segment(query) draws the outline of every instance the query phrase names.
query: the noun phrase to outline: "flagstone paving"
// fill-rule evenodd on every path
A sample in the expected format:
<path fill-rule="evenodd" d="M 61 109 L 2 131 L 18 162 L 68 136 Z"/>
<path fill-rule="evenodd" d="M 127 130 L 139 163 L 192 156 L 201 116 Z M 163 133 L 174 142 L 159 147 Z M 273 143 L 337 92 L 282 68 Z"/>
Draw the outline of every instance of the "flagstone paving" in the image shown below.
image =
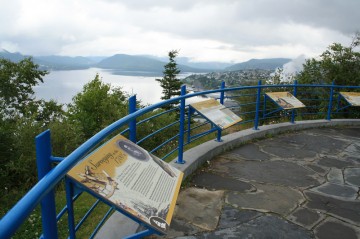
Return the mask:
<path fill-rule="evenodd" d="M 169 233 L 163 238 L 182 238 L 186 239 L 199 238 L 328 238 L 360 238 L 360 201 L 359 197 L 360 177 L 360 127 L 337 127 L 335 128 L 320 128 L 284 134 L 246 144 L 216 157 L 208 159 L 208 164 L 193 175 L 187 188 L 181 191 Z"/>

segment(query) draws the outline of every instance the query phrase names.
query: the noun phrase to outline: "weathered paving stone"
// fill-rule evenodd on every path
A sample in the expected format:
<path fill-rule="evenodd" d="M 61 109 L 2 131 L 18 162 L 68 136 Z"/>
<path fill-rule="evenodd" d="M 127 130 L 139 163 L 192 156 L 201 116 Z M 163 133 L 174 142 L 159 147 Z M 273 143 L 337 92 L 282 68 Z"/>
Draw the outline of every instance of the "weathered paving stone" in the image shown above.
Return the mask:
<path fill-rule="evenodd" d="M 327 176 L 327 180 L 331 183 L 338 184 L 344 184 L 343 175 L 342 170 L 337 168 L 331 168 Z"/>
<path fill-rule="evenodd" d="M 287 215 L 305 200 L 302 194 L 298 191 L 287 187 L 268 185 L 255 184 L 256 189 L 257 187 L 257 192 L 253 193 L 243 193 L 231 192 L 227 193 L 226 198 L 226 203 L 243 209 L 250 209 L 259 211 L 264 212 L 273 212 L 284 215 Z"/>
<path fill-rule="evenodd" d="M 321 223 L 315 230 L 315 235 L 320 239 L 338 239 L 342 238 L 351 239 L 356 239 L 360 237 L 360 235 L 359 228 L 356 228 L 348 224 L 344 224 L 344 223 L 338 220 L 334 219 L 328 219 Z"/>
<path fill-rule="evenodd" d="M 248 144 L 241 146 L 231 151 L 228 152 L 233 155 L 234 155 L 246 160 L 251 160 L 260 161 L 269 160 L 270 158 L 271 157 L 267 154 L 261 151 L 260 150 L 259 146 L 255 144 Z"/>
<path fill-rule="evenodd" d="M 215 172 L 219 171 L 226 174 L 231 177 L 236 178 L 247 181 L 263 182 L 286 186 L 297 187 L 307 187 L 317 185 L 320 183 L 315 179 L 316 173 L 301 166 L 295 163 L 284 161 L 277 160 L 279 161 L 265 161 L 261 162 L 253 161 L 242 161 L 234 162 L 230 161 L 224 162 L 220 165 L 217 164 L 211 169 Z"/>
<path fill-rule="evenodd" d="M 345 149 L 342 154 L 343 154 L 343 157 L 349 159 L 349 160 L 353 160 L 358 163 L 360 163 L 360 153 L 359 155 L 360 149 L 360 142 L 354 142 Z"/>
<path fill-rule="evenodd" d="M 347 201 L 341 200 L 316 193 L 309 191 L 305 191 L 304 193 L 307 199 L 307 203 L 304 206 L 311 209 L 320 211 L 327 214 L 340 218 L 345 221 L 353 223 L 360 226 L 360 201 L 356 200 L 357 201 Z"/>
<path fill-rule="evenodd" d="M 344 170 L 344 175 L 346 183 L 350 184 L 351 185 L 360 187 L 360 168 L 348 168 Z"/>
<path fill-rule="evenodd" d="M 309 168 L 314 171 L 323 176 L 325 176 L 328 172 L 329 170 L 324 169 L 324 168 L 314 164 L 305 164 L 306 167 Z"/>
<path fill-rule="evenodd" d="M 358 194 L 358 187 L 350 186 L 346 185 L 342 185 L 330 183 L 327 182 L 317 187 L 311 189 L 310 191 L 316 192 L 322 194 L 324 194 L 328 196 L 337 198 L 341 200 L 354 200 L 357 198 Z"/>
<path fill-rule="evenodd" d="M 239 238 L 243 239 L 264 238 L 274 239 L 281 238 L 304 239 L 309 238 L 313 238 L 312 232 L 306 230 L 297 225 L 294 224 L 275 216 L 270 215 L 266 215 L 255 219 L 247 223 L 242 224 L 236 227 L 229 228 L 213 231 L 215 232 L 204 233 L 200 235 L 196 235 L 196 238 L 218 239 L 219 238 Z"/>
<path fill-rule="evenodd" d="M 319 165 L 324 166 L 331 168 L 334 168 L 343 169 L 343 168 L 355 165 L 355 163 L 354 162 L 350 160 L 346 160 L 346 158 L 343 158 L 343 160 L 341 160 L 337 158 L 330 156 L 326 156 L 322 158 L 321 158 L 318 162 Z"/>
<path fill-rule="evenodd" d="M 218 223 L 220 217 L 223 201 L 224 191 L 210 191 L 202 189 L 194 188 L 188 188 L 180 192 L 175 210 L 175 217 L 185 221 L 190 222 L 194 225 L 203 229 L 208 230 L 214 230 Z"/>
<path fill-rule="evenodd" d="M 243 192 L 252 191 L 257 190 L 249 183 L 248 183 L 235 179 L 220 176 L 215 174 L 209 173 L 202 173 L 197 175 L 193 178 L 192 183 L 197 187 L 204 187 L 211 190 L 227 190 Z"/>
<path fill-rule="evenodd" d="M 318 152 L 319 153 L 326 153 L 333 154 L 341 152 L 348 144 L 346 141 L 340 140 L 333 137 L 330 137 L 322 135 L 315 135 L 307 133 L 303 133 L 298 135 L 295 139 L 297 141 L 305 144 L 304 150 L 305 149 Z"/>
<path fill-rule="evenodd" d="M 177 218 L 173 218 L 169 229 L 167 232 L 166 238 L 172 238 L 181 236 L 185 236 L 195 234 L 200 232 L 204 230 L 193 225 L 187 222 Z"/>
<path fill-rule="evenodd" d="M 227 205 L 223 208 L 221 215 L 218 227 L 217 228 L 219 229 L 233 227 L 249 221 L 253 219 L 262 215 L 264 214 L 262 213 L 251 210 L 240 210 L 231 206 Z"/>
<path fill-rule="evenodd" d="M 299 208 L 296 210 L 290 215 L 288 217 L 289 220 L 308 229 L 310 229 L 314 226 L 320 221 L 323 220 L 324 216 L 324 215 L 318 212 L 313 211 L 306 208 Z"/>
<path fill-rule="evenodd" d="M 360 128 L 356 127 L 348 127 L 344 128 L 337 128 L 333 131 L 336 131 L 336 134 L 341 134 L 345 136 L 355 137 L 356 138 L 360 138 Z"/>
<path fill-rule="evenodd" d="M 267 152 L 280 158 L 295 159 L 300 159 L 302 160 L 308 158 L 312 158 L 316 156 L 316 152 L 304 149 L 299 148 L 301 149 L 286 147 L 283 146 L 285 145 L 279 145 L 276 141 L 276 144 L 272 145 L 266 145 L 262 147 L 263 151 Z"/>

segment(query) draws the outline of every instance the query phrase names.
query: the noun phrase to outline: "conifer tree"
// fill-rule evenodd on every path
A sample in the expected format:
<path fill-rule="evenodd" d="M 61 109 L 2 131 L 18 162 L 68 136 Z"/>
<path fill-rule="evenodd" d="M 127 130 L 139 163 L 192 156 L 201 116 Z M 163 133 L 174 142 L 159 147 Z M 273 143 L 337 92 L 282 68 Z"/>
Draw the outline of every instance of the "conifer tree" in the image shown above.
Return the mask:
<path fill-rule="evenodd" d="M 160 85 L 163 89 L 162 94 L 163 92 L 162 100 L 167 100 L 174 96 L 176 96 L 180 95 L 180 88 L 182 83 L 180 81 L 177 77 L 177 74 L 181 73 L 179 72 L 181 71 L 177 68 L 177 64 L 175 60 L 175 59 L 178 54 L 178 50 L 173 50 L 168 53 L 169 59 L 169 63 L 165 64 L 163 73 L 164 75 L 162 79 L 156 79 L 156 81 L 160 82 Z"/>

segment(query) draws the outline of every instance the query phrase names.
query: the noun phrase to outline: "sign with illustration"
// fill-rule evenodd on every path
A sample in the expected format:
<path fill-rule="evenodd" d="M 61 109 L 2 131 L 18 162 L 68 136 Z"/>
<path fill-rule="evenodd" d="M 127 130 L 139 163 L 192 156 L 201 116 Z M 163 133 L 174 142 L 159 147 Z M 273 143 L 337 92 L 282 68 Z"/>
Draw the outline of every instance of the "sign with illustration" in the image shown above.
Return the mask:
<path fill-rule="evenodd" d="M 360 106 L 360 92 L 340 92 L 340 93 L 351 106 Z"/>
<path fill-rule="evenodd" d="M 215 124 L 222 129 L 225 129 L 241 121 L 242 121 L 242 119 L 230 110 L 226 108 L 216 100 L 214 99 L 209 99 L 207 100 L 191 104 L 189 105 L 193 108 L 206 118 Z"/>
<path fill-rule="evenodd" d="M 125 211 L 160 232 L 166 233 L 171 221 L 180 187 L 182 181 L 183 173 L 145 150 L 127 139 L 121 135 L 117 135 L 100 147 L 94 152 L 81 161 L 68 172 L 68 176 L 80 184 L 89 189 L 97 195 L 112 204 L 120 211 Z"/>
<path fill-rule="evenodd" d="M 269 97 L 277 104 L 283 109 L 290 109 L 306 107 L 305 105 L 289 92 L 270 92 L 265 94 Z"/>

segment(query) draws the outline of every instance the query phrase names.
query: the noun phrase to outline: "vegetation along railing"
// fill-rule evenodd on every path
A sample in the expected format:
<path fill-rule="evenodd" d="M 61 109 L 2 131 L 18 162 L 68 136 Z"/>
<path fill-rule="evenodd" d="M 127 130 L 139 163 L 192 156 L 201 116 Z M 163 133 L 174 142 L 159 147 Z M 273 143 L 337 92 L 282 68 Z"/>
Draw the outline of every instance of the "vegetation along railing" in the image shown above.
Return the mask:
<path fill-rule="evenodd" d="M 100 201 L 95 202 L 75 226 L 74 214 L 77 208 L 72 204 L 81 196 L 82 192 L 74 190 L 65 176 L 69 170 L 85 156 L 91 152 L 108 138 L 116 134 L 122 134 L 164 160 L 168 161 L 177 157 L 177 163 L 186 163 L 183 157 L 183 151 L 212 138 L 221 141 L 221 134 L 229 133 L 246 128 L 260 129 L 260 125 L 288 121 L 295 123 L 296 120 L 346 118 L 359 118 L 360 114 L 359 108 L 352 107 L 340 96 L 339 91 L 360 91 L 360 86 L 318 85 L 301 85 L 296 83 L 289 85 L 261 85 L 260 80 L 258 85 L 227 88 L 223 82 L 219 89 L 193 93 L 187 93 L 184 85 L 181 89 L 181 96 L 139 109 L 137 109 L 136 95 L 129 98 L 129 114 L 105 128 L 84 143 L 65 158 L 51 156 L 50 131 L 46 131 L 36 137 L 37 162 L 39 181 L 0 221 L 0 238 L 9 238 L 14 234 L 37 206 L 41 203 L 42 211 L 43 238 L 58 238 L 58 224 L 62 217 L 67 214 L 69 238 L 75 238 L 77 232 Z M 210 122 L 199 115 L 189 106 L 188 101 L 196 97 L 201 97 L 216 93 L 219 101 L 240 116 L 243 120 L 228 130 L 221 131 Z M 307 106 L 303 108 L 287 110 L 280 110 L 276 104 L 265 97 L 265 92 L 286 91 L 290 92 Z M 57 212 L 55 206 L 55 193 L 57 186 L 65 181 L 67 203 L 63 209 Z M 90 237 L 92 239 L 114 209 L 110 207 L 95 227 Z M 137 238 L 154 233 L 149 229 L 131 236 Z M 158 125 L 151 122 L 161 122 L 161 128 L 153 128 Z"/>

